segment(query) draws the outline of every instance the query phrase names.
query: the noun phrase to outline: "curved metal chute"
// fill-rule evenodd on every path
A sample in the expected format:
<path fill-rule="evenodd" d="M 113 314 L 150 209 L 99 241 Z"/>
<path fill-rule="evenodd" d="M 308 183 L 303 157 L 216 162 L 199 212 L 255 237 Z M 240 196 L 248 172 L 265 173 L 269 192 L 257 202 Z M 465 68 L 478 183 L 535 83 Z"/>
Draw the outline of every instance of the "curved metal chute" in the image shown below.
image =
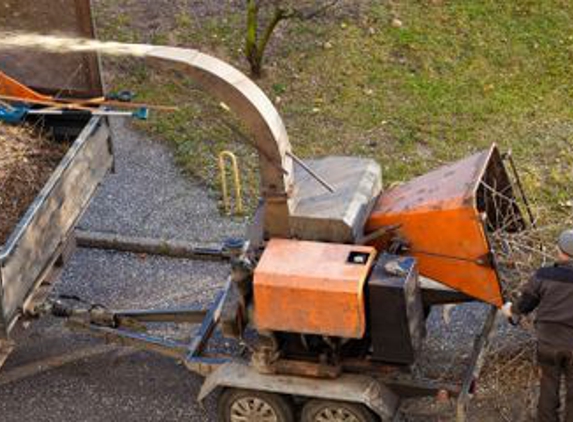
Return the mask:
<path fill-rule="evenodd" d="M 264 229 L 267 236 L 289 236 L 289 218 L 291 207 L 289 198 L 293 190 L 293 162 L 289 155 L 291 147 L 284 124 L 276 108 L 260 88 L 244 74 L 232 66 L 218 59 L 195 50 L 172 47 L 152 47 L 144 53 L 145 59 L 161 66 L 177 70 L 192 78 L 202 89 L 214 95 L 230 107 L 241 119 L 253 135 L 254 145 L 259 152 L 262 195 L 265 201 Z"/>

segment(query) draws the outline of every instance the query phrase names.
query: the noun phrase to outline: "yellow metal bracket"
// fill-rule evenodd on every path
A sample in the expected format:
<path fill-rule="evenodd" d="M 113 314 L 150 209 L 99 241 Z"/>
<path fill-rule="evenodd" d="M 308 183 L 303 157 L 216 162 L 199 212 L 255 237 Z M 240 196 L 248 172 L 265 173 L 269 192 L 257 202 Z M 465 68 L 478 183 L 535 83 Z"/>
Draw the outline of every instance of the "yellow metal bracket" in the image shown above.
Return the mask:
<path fill-rule="evenodd" d="M 226 150 L 221 152 L 219 155 L 219 166 L 221 177 L 221 186 L 224 206 L 227 214 L 231 214 L 231 206 L 227 183 L 226 159 L 230 160 L 232 171 L 233 180 L 235 185 L 235 213 L 239 215 L 243 213 L 243 206 L 241 186 L 240 175 L 238 165 L 238 161 L 234 153 Z"/>

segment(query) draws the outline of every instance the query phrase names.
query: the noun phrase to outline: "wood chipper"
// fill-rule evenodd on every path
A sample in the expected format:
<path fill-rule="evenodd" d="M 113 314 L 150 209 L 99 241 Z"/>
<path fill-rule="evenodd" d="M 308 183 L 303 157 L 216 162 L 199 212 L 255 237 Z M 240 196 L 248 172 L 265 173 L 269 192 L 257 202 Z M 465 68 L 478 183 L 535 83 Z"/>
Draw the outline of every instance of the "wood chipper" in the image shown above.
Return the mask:
<path fill-rule="evenodd" d="M 137 55 L 155 67 L 175 70 L 181 78 L 190 78 L 233 110 L 249 130 L 260 160 L 261 202 L 245 239 L 231 239 L 218 249 L 198 249 L 188 252 L 197 259 L 219 259 L 229 263 L 229 275 L 226 284 L 209 309 L 198 311 L 190 308 L 116 311 L 97 306 L 84 306 L 60 297 L 36 302 L 35 308 L 23 307 L 24 297 L 19 298 L 20 317 L 36 317 L 48 313 L 65 319 L 70 326 L 115 343 L 151 350 L 182 361 L 186 368 L 205 377 L 199 401 L 217 390 L 220 421 L 353 421 L 362 422 L 394 420 L 399 414 L 400 398 L 415 395 L 431 395 L 443 389 L 458 396 L 458 418 L 463 421 L 465 406 L 480 368 L 484 347 L 494 324 L 497 309 L 503 302 L 503 293 L 487 233 L 497 230 L 517 231 L 526 227 L 516 200 L 517 192 L 496 146 L 384 191 L 380 166 L 372 159 L 352 157 L 330 157 L 302 160 L 293 153 L 283 121 L 270 100 L 255 83 L 229 64 L 194 50 L 138 44 Z M 416 377 L 411 369 L 419 359 L 426 332 L 426 319 L 433 305 L 477 301 L 492 305 L 459 386 L 449 386 Z M 146 323 L 200 323 L 200 328 L 189 344 L 146 333 Z M 210 340 L 217 336 L 232 340 L 246 352 L 239 357 L 209 351 Z"/>

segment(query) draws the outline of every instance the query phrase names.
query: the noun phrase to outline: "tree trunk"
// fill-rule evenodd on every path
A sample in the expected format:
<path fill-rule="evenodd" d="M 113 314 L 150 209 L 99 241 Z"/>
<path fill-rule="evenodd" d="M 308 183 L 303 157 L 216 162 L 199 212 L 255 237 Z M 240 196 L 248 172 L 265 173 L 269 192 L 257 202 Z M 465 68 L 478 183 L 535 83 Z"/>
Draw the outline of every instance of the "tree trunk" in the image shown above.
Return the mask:
<path fill-rule="evenodd" d="M 257 0 L 247 0 L 247 27 L 245 43 L 245 54 L 250 66 L 252 76 L 259 78 L 261 74 L 261 60 L 258 51 L 258 16 L 259 8 Z"/>
<path fill-rule="evenodd" d="M 262 75 L 263 59 L 269 41 L 276 27 L 280 21 L 289 17 L 289 13 L 279 7 L 276 7 L 271 20 L 266 27 L 261 37 L 259 37 L 258 23 L 259 15 L 259 5 L 257 0 L 247 0 L 247 30 L 245 44 L 245 49 L 246 57 L 249 63 L 251 71 L 251 75 L 255 78 L 260 78 Z"/>
<path fill-rule="evenodd" d="M 309 10 L 302 10 L 289 6 L 281 7 L 278 3 L 274 7 L 274 12 L 272 17 L 262 34 L 259 37 L 259 18 L 260 0 L 247 0 L 247 24 L 245 42 L 245 54 L 250 66 L 251 74 L 252 78 L 260 78 L 262 74 L 264 57 L 267 46 L 273 33 L 277 26 L 282 20 L 295 18 L 303 20 L 311 19 L 324 13 L 329 9 L 335 6 L 339 0 L 330 0 L 319 7 L 312 8 Z"/>

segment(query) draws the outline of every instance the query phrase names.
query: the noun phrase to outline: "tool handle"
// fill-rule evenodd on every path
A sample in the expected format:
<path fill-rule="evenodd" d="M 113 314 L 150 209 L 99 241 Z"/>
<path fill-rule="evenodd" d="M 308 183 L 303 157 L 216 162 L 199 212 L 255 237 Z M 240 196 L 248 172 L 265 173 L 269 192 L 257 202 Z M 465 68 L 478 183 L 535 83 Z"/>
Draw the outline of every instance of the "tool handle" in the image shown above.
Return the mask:
<path fill-rule="evenodd" d="M 0 106 L 0 121 L 7 123 L 14 124 L 21 123 L 25 118 L 27 114 L 28 109 L 24 107 L 18 107 Z"/>

